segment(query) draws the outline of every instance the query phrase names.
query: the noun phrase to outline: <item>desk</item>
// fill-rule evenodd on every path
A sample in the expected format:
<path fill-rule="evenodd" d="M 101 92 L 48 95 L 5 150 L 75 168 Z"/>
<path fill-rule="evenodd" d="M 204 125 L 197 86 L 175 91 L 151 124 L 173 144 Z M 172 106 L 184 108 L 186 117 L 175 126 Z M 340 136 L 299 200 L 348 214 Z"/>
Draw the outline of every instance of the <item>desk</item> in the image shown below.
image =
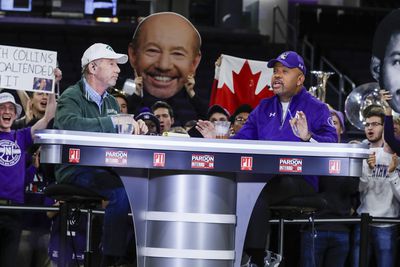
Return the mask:
<path fill-rule="evenodd" d="M 164 267 L 170 266 L 239 267 L 240 263 L 246 230 L 253 207 L 262 189 L 271 175 L 280 174 L 348 176 L 361 176 L 362 160 L 368 157 L 368 149 L 366 145 L 303 143 L 241 140 L 228 140 L 126 135 L 72 131 L 42 130 L 35 133 L 35 143 L 41 144 L 41 163 L 60 164 L 58 163 L 92 166 L 106 166 L 114 168 L 120 175 L 126 189 L 132 210 L 135 229 L 138 258 L 138 266 Z"/>

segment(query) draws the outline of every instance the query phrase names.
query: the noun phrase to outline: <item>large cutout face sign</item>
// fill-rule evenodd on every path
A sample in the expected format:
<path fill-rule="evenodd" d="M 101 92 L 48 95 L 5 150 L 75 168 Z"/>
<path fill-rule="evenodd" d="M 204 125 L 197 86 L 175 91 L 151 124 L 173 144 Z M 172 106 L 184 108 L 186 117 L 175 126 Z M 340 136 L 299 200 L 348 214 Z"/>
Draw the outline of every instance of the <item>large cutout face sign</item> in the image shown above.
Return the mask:
<path fill-rule="evenodd" d="M 371 72 L 373 76 L 377 81 L 381 89 L 387 90 L 391 93 L 393 98 L 389 103 L 393 110 L 400 114 L 400 9 L 398 9 L 393 11 L 382 20 L 378 26 L 374 35 L 373 48 L 371 62 Z"/>
<path fill-rule="evenodd" d="M 138 26 L 130 44 L 128 50 L 130 63 L 137 75 L 143 77 L 143 88 L 150 94 L 158 98 L 165 99 L 172 97 L 180 91 L 184 86 L 189 76 L 195 74 L 197 68 L 201 58 L 200 48 L 201 40 L 199 33 L 191 23 L 185 18 L 178 14 L 170 12 L 164 12 L 151 15 L 144 19 Z"/>

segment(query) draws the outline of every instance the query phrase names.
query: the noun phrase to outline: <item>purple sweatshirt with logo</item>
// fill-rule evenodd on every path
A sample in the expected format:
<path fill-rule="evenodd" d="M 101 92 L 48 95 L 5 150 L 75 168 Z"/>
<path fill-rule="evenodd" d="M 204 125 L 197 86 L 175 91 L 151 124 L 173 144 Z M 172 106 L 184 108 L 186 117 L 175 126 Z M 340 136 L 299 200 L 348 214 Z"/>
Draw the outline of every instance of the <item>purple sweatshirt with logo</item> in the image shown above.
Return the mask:
<path fill-rule="evenodd" d="M 296 115 L 296 111 L 303 111 L 306 116 L 308 124 L 308 128 L 312 138 L 318 142 L 337 142 L 337 134 L 332 122 L 331 116 L 328 108 L 326 104 L 320 101 L 307 92 L 304 86 L 297 94 L 293 96 L 289 104 L 285 118 L 283 118 L 283 112 L 281 103 L 277 95 L 267 99 L 263 99 L 260 103 L 251 113 L 247 121 L 239 132 L 231 138 L 238 139 L 260 140 L 273 141 L 286 141 L 303 142 L 299 137 L 295 136 L 290 125 L 289 120 Z M 318 178 L 315 176 L 304 176 L 304 179 L 311 183 L 316 190 L 318 189 Z"/>
<path fill-rule="evenodd" d="M 24 198 L 25 183 L 26 161 L 25 157 L 27 149 L 34 143 L 31 136 L 31 128 L 25 128 L 20 130 L 8 132 L 0 132 L 0 199 L 10 200 L 19 203 L 24 203 Z"/>

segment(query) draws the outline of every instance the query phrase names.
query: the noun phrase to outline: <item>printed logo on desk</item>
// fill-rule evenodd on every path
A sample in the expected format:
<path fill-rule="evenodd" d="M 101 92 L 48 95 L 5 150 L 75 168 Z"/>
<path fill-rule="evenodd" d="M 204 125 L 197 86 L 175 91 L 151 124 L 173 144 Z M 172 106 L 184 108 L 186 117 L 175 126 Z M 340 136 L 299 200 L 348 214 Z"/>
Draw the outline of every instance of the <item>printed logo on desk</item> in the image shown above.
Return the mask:
<path fill-rule="evenodd" d="M 339 160 L 329 160 L 329 173 L 332 174 L 340 174 L 341 166 L 341 161 Z"/>
<path fill-rule="evenodd" d="M 192 154 L 191 163 L 191 168 L 198 169 L 214 169 L 214 155 L 202 154 Z"/>
<path fill-rule="evenodd" d="M 241 159 L 241 170 L 252 171 L 253 163 L 253 157 L 246 156 L 242 156 Z"/>
<path fill-rule="evenodd" d="M 69 151 L 69 157 L 68 162 L 71 163 L 79 163 L 80 161 L 80 149 L 72 148 L 70 148 Z"/>
<path fill-rule="evenodd" d="M 153 156 L 153 166 L 156 167 L 165 167 L 165 153 L 154 153 Z"/>
<path fill-rule="evenodd" d="M 302 171 L 302 162 L 303 160 L 299 158 L 280 158 L 279 161 L 279 172 L 292 173 L 301 173 Z"/>
<path fill-rule="evenodd" d="M 117 165 L 127 165 L 128 157 L 128 153 L 127 151 L 117 150 L 107 150 L 105 153 L 105 162 L 106 164 Z"/>

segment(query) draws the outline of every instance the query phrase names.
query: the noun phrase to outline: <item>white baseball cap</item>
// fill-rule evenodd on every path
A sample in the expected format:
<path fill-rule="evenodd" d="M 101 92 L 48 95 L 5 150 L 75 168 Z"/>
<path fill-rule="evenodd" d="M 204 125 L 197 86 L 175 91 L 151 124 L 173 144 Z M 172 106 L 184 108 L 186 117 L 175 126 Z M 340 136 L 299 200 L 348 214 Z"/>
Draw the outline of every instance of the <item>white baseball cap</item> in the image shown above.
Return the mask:
<path fill-rule="evenodd" d="M 84 52 L 84 53 L 81 59 L 81 65 L 83 69 L 88 63 L 89 63 L 97 59 L 105 58 L 106 59 L 116 59 L 118 64 L 125 64 L 128 60 L 128 56 L 125 54 L 119 54 L 115 52 L 114 51 L 111 46 L 101 43 L 96 43 L 92 45 Z"/>
<path fill-rule="evenodd" d="M 8 102 L 12 103 L 15 107 L 16 108 L 16 112 L 17 118 L 21 115 L 22 109 L 21 105 L 17 104 L 12 94 L 11 94 L 7 92 L 3 92 L 5 93 L 0 93 L 0 104 L 8 103 Z"/>

